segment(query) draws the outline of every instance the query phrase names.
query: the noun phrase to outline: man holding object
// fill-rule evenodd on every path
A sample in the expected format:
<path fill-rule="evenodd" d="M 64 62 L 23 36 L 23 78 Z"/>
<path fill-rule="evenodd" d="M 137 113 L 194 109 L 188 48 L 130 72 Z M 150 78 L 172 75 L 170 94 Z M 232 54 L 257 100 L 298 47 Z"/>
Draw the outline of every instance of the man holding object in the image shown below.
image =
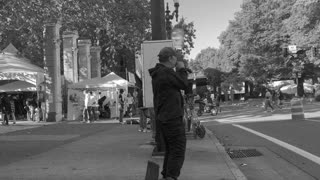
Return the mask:
<path fill-rule="evenodd" d="M 165 148 L 165 155 L 163 165 L 163 169 L 161 173 L 163 176 L 163 180 L 175 180 L 179 177 L 181 168 L 182 168 L 185 157 L 186 145 L 185 127 L 183 121 L 183 116 L 184 112 L 183 105 L 183 98 L 181 94 L 181 90 L 187 90 L 188 84 L 187 78 L 188 74 L 183 61 L 177 61 L 177 56 L 175 50 L 170 47 L 165 47 L 159 51 L 159 61 L 154 68 L 149 69 L 149 72 L 152 78 L 152 84 L 154 99 L 154 106 L 156 121 L 159 121 L 161 132 L 164 138 Z"/>

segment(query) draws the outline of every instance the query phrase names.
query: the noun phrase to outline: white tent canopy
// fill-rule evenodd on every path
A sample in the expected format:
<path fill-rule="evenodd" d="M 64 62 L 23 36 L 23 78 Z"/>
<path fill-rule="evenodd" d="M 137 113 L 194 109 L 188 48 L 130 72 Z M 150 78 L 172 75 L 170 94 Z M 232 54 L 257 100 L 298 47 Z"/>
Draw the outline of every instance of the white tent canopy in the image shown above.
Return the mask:
<path fill-rule="evenodd" d="M 31 72 L 39 72 L 44 73 L 44 69 L 41 68 L 35 65 L 31 64 L 29 59 L 25 58 L 18 54 L 18 50 L 11 44 L 9 44 L 0 54 L 0 72 L 3 73 L 15 73 L 24 72 L 22 73 Z"/>
<path fill-rule="evenodd" d="M 35 92 L 37 90 L 35 85 L 24 81 L 16 81 L 12 82 L 5 84 L 1 86 L 0 87 L 0 92 L 19 92 L 24 91 L 25 93 L 25 91 L 29 92 L 31 91 Z"/>
<path fill-rule="evenodd" d="M 294 84 L 294 81 L 292 80 L 281 80 L 277 81 L 274 81 L 270 83 L 269 83 L 267 87 L 274 90 L 277 89 L 281 88 L 285 86 Z"/>
<path fill-rule="evenodd" d="M 117 75 L 114 73 L 112 72 L 107 75 L 101 78 L 95 78 L 82 81 L 78 83 L 72 84 L 67 87 L 70 89 L 100 89 L 117 88 L 125 88 L 130 86 L 134 86 L 135 85 Z"/>
<path fill-rule="evenodd" d="M 297 85 L 295 84 L 292 84 L 284 86 L 280 89 L 281 91 L 281 92 L 289 94 L 295 94 L 297 91 Z M 314 86 L 310 84 L 306 83 L 303 83 L 304 91 L 307 93 L 313 93 Z"/>
<path fill-rule="evenodd" d="M 6 48 L 1 51 L 0 56 L 0 79 L 1 81 L 6 80 L 15 80 L 24 81 L 28 83 L 17 82 L 12 85 L 17 86 L 23 86 L 23 88 L 27 87 L 29 82 L 35 86 L 39 84 L 44 80 L 44 76 L 45 70 L 33 64 L 32 64 L 30 60 L 20 55 L 17 49 L 10 43 Z M 7 90 L 15 90 L 10 88 Z"/>

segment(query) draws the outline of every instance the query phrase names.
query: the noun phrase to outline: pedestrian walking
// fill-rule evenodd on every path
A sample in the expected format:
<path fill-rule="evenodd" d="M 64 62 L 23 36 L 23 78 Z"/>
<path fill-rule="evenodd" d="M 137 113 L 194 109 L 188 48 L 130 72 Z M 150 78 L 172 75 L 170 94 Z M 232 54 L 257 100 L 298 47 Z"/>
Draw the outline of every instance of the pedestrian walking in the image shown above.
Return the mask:
<path fill-rule="evenodd" d="M 127 115 L 130 117 L 132 117 L 132 115 L 133 109 L 132 111 L 133 107 L 132 109 L 133 103 L 133 98 L 130 92 L 129 92 L 127 96 L 127 104 L 128 108 L 127 109 Z"/>
<path fill-rule="evenodd" d="M 13 124 L 16 124 L 16 120 L 15 111 L 16 113 L 15 108 L 15 97 L 11 96 L 10 95 L 9 99 L 11 110 L 11 115 L 13 122 Z"/>
<path fill-rule="evenodd" d="M 124 90 L 122 89 L 120 89 L 120 93 L 118 99 L 119 97 L 119 122 L 122 124 L 124 124 L 123 120 L 124 110 L 124 102 L 125 104 L 124 99 Z"/>
<path fill-rule="evenodd" d="M 273 106 L 271 104 L 272 95 L 268 89 L 265 95 L 265 111 L 266 113 L 269 106 L 271 108 L 271 112 L 275 111 L 274 110 Z"/>
<path fill-rule="evenodd" d="M 143 99 L 142 90 L 139 90 L 139 92 L 137 92 L 137 99 L 136 97 L 137 103 L 137 107 L 139 111 L 140 116 L 140 120 L 139 125 L 140 125 L 139 130 L 139 132 L 147 132 L 147 117 L 145 113 L 147 112 L 147 108 L 145 107 L 143 107 Z"/>
<path fill-rule="evenodd" d="M 181 94 L 181 90 L 187 90 L 188 86 L 187 73 L 184 62 L 180 61 L 177 61 L 176 53 L 174 49 L 170 47 L 165 47 L 158 53 L 159 61 L 154 68 L 149 69 L 149 72 L 152 78 L 152 85 L 154 100 L 155 119 L 159 122 L 160 132 L 163 136 L 165 147 L 165 154 L 162 172 L 163 180 L 177 180 L 184 162 L 186 147 L 186 140 L 185 127 L 183 121 L 184 111 L 183 98 Z"/>
<path fill-rule="evenodd" d="M 0 108 L 1 109 L 3 122 L 1 123 L 4 125 L 9 125 L 9 116 L 11 112 L 11 108 L 10 103 L 8 97 L 9 96 L 5 93 L 4 93 L 1 99 Z"/>
<path fill-rule="evenodd" d="M 84 123 L 88 121 L 89 121 L 89 117 L 88 108 L 89 95 L 87 90 L 85 90 L 83 91 L 84 97 L 83 108 L 82 115 L 83 119 L 82 122 L 84 122 Z"/>
<path fill-rule="evenodd" d="M 282 101 L 281 103 L 282 98 L 282 94 L 280 90 L 276 90 L 278 91 L 275 91 L 275 105 L 280 109 L 282 109 Z"/>
<path fill-rule="evenodd" d="M 39 119 L 43 121 L 46 121 L 47 117 L 46 99 L 46 94 L 44 90 L 43 91 L 42 86 L 39 86 L 38 99 L 38 105 L 39 115 Z"/>
<path fill-rule="evenodd" d="M 216 113 L 220 112 L 221 114 L 220 100 L 221 102 L 221 96 L 222 95 L 218 94 L 217 93 L 215 103 L 216 109 Z"/>
<path fill-rule="evenodd" d="M 136 88 L 135 87 L 133 94 L 133 115 L 136 115 L 138 110 L 137 111 L 138 105 L 138 93 Z"/>
<path fill-rule="evenodd" d="M 88 108 L 89 120 L 87 122 L 89 123 L 97 120 L 96 107 L 98 106 L 98 102 L 97 95 L 91 91 L 90 92 L 88 102 Z"/>

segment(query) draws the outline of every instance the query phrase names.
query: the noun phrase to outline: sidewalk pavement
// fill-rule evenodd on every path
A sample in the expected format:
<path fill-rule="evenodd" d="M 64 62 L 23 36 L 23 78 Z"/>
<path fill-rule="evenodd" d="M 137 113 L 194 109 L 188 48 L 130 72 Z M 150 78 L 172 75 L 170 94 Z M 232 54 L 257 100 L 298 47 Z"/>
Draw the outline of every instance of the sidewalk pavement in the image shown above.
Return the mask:
<path fill-rule="evenodd" d="M 151 139 L 151 133 L 144 133 L 138 132 L 138 125 L 124 125 L 117 124 L 115 127 L 107 131 L 102 131 L 87 137 L 82 138 L 40 154 L 0 167 L 0 179 L 28 179 L 32 180 L 41 179 L 50 179 L 54 180 L 71 179 L 119 180 L 144 180 L 146 175 L 147 163 L 150 160 L 158 163 L 162 167 L 163 158 L 154 158 L 151 156 L 153 147 L 150 143 Z M 186 159 L 179 179 L 184 180 L 246 180 L 246 178 L 227 154 L 222 146 L 212 133 L 208 131 L 204 139 L 188 139 L 187 144 Z M 51 123 L 39 123 L 19 124 L 12 126 L 1 126 L 0 133 L 4 133 L 3 129 L 14 131 L 19 129 L 34 128 L 44 125 L 53 124 Z M 94 123 L 100 123 L 104 125 L 113 121 L 102 121 Z M 71 121 L 65 123 L 76 124 L 80 124 L 79 122 Z"/>

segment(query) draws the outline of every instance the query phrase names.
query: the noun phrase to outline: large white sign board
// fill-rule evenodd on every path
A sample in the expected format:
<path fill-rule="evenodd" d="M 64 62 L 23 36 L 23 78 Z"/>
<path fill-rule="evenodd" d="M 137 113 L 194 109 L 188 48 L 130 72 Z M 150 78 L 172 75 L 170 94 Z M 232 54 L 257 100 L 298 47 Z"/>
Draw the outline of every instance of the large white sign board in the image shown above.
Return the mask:
<path fill-rule="evenodd" d="M 143 106 L 146 107 L 153 107 L 153 95 L 151 77 L 148 70 L 151 68 L 155 67 L 156 63 L 160 62 L 158 61 L 158 55 L 160 51 L 163 47 L 173 47 L 173 43 L 172 40 L 160 40 L 158 41 L 147 41 L 143 42 L 141 49 L 142 50 L 141 55 L 142 53 L 143 67 L 142 79 L 143 89 Z"/>

